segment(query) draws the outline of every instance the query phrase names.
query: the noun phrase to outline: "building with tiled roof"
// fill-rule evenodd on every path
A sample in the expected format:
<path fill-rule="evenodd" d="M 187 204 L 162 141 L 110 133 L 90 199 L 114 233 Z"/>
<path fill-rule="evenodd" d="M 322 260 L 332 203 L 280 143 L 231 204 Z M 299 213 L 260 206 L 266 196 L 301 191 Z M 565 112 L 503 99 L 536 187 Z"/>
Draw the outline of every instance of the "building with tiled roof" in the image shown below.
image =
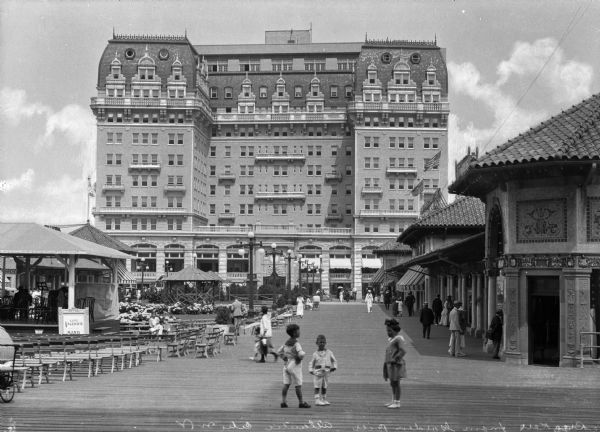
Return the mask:
<path fill-rule="evenodd" d="M 457 180 L 448 188 L 454 193 L 477 197 L 486 203 L 485 264 L 488 318 L 499 308 L 504 311 L 504 354 L 506 361 L 519 364 L 538 364 L 556 366 L 576 366 L 581 360 L 581 344 L 599 344 L 583 333 L 600 329 L 589 317 L 600 314 L 600 178 L 598 167 L 600 160 L 600 95 L 596 94 L 483 155 L 470 154 L 457 164 Z M 584 347 L 583 360 L 588 362 L 593 353 Z"/>
<path fill-rule="evenodd" d="M 370 282 L 374 263 L 371 251 L 396 236 L 418 218 L 421 209 L 437 194 L 447 195 L 448 78 L 445 49 L 433 41 L 367 39 L 363 42 L 312 42 L 312 30 L 266 31 L 264 44 L 194 45 L 186 36 L 112 35 L 100 57 L 96 92 L 90 104 L 97 121 L 97 191 L 93 213 L 97 227 L 134 248 L 147 267 L 146 281 L 158 280 L 171 267 L 173 271 L 195 264 L 204 271 L 215 270 L 226 283 L 247 283 L 250 270 L 247 256 L 238 255 L 239 245 L 252 231 L 258 240 L 316 261 L 322 271 L 318 283 L 326 294 L 329 288 L 357 288 L 359 296 Z M 255 268 L 258 279 L 269 274 L 269 258 L 259 255 Z M 299 266 L 295 260 L 291 280 L 298 280 Z M 420 185 L 420 194 L 411 193 L 415 185 Z M 282 265 L 279 274 L 288 274 Z M 309 284 L 308 294 L 316 287 Z"/>
<path fill-rule="evenodd" d="M 471 197 L 458 197 L 454 202 L 444 207 L 426 214 L 411 225 L 398 237 L 398 241 L 410 245 L 414 243 L 418 238 L 422 238 L 424 235 L 443 232 L 451 242 L 454 234 L 458 234 L 462 237 L 470 234 L 479 232 L 483 230 L 485 225 L 485 205 L 481 200 Z"/>
<path fill-rule="evenodd" d="M 88 223 L 72 231 L 69 234 L 74 236 L 91 242 L 127 253 L 135 252 L 135 249 L 134 249 L 122 242 L 114 238 Z"/>

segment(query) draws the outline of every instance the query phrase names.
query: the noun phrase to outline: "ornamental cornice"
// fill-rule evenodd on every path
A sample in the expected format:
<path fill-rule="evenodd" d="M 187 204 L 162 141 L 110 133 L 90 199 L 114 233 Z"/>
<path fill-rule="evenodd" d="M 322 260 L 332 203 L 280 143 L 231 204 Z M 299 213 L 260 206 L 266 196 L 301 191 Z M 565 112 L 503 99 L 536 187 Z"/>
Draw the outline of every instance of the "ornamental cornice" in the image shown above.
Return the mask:
<path fill-rule="evenodd" d="M 516 268 L 535 268 L 576 269 L 583 269 L 600 268 L 600 255 L 570 254 L 509 254 L 493 259 L 486 260 L 486 268 L 489 270 L 498 270 Z"/>

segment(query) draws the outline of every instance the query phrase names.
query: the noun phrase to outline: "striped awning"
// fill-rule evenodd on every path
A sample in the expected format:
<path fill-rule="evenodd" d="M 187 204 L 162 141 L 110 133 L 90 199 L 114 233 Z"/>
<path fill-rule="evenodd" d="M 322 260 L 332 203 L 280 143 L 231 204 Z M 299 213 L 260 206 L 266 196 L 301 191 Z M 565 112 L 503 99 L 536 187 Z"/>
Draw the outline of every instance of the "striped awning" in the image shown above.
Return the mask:
<path fill-rule="evenodd" d="M 397 286 L 404 289 L 409 289 L 415 290 L 415 287 L 422 284 L 424 277 L 429 273 L 418 265 L 414 266 L 410 267 L 398 282 Z"/>
<path fill-rule="evenodd" d="M 382 265 L 381 259 L 377 258 L 363 258 L 362 261 L 362 268 L 380 269 Z"/>
<path fill-rule="evenodd" d="M 118 283 L 121 284 L 131 284 L 136 283 L 136 277 L 130 272 L 127 269 L 122 263 L 119 263 L 117 267 L 118 279 Z"/>
<path fill-rule="evenodd" d="M 386 282 L 389 279 L 393 279 L 392 275 L 387 273 L 383 267 L 380 267 L 374 275 L 372 281 L 370 282 L 374 283 L 378 283 L 382 284 Z"/>

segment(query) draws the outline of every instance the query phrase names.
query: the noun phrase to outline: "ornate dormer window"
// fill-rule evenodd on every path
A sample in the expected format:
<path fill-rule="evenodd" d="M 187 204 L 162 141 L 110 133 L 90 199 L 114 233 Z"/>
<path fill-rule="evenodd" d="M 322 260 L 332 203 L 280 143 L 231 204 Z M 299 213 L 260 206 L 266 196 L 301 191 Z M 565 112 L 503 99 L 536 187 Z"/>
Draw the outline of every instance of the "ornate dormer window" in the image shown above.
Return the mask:
<path fill-rule="evenodd" d="M 285 81 L 281 74 L 276 83 L 276 91 L 272 97 L 272 107 L 273 113 L 285 113 L 289 111 L 289 102 L 290 98 L 289 93 L 286 92 Z"/>
<path fill-rule="evenodd" d="M 110 74 L 106 78 L 106 97 L 124 97 L 125 85 L 125 78 L 122 72 L 122 65 L 118 58 L 118 54 L 115 52 L 115 57 L 111 63 L 110 70 Z"/>
<path fill-rule="evenodd" d="M 171 74 L 167 81 L 167 90 L 169 98 L 185 98 L 186 94 L 186 87 L 187 81 L 183 74 L 183 67 L 181 62 L 179 59 L 177 53 L 176 58 L 171 67 Z"/>
<path fill-rule="evenodd" d="M 377 68 L 375 64 L 371 63 L 367 69 L 367 78 L 363 82 L 363 100 L 366 102 L 380 102 L 382 95 L 382 85 L 381 81 L 377 78 Z"/>
<path fill-rule="evenodd" d="M 437 70 L 431 62 L 427 69 L 426 76 L 426 80 L 423 82 L 422 87 L 423 102 L 428 103 L 435 103 L 440 102 L 441 98 L 441 86 L 438 80 L 436 74 Z"/>
<path fill-rule="evenodd" d="M 321 90 L 320 85 L 320 81 L 316 74 L 312 80 L 311 79 L 309 92 L 306 96 L 307 112 L 322 112 L 324 105 L 324 95 Z"/>
<path fill-rule="evenodd" d="M 241 92 L 238 96 L 238 113 L 254 113 L 256 96 L 252 91 L 252 83 L 247 74 L 246 73 L 246 78 L 242 81 Z"/>
<path fill-rule="evenodd" d="M 416 102 L 417 87 L 415 82 L 410 79 L 410 65 L 405 61 L 400 61 L 394 65 L 392 80 L 388 81 L 387 89 L 388 91 L 388 101 L 397 103 L 408 102 Z"/>
<path fill-rule="evenodd" d="M 156 73 L 156 65 L 154 59 L 150 57 L 147 45 L 145 54 L 138 62 L 137 74 L 133 76 L 131 89 L 133 97 L 154 98 L 160 97 L 160 89 L 161 85 L 160 78 Z"/>

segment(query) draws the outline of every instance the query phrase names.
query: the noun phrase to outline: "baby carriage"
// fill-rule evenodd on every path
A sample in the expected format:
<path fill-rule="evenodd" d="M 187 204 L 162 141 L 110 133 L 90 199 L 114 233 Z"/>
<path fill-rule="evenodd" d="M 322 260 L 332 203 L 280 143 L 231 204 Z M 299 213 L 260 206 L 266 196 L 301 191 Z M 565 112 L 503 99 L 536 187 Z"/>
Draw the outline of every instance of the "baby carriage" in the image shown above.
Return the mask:
<path fill-rule="evenodd" d="M 11 402 L 14 396 L 16 384 L 14 382 L 14 369 L 18 347 L 13 345 L 5 344 L 0 344 L 0 399 L 4 402 Z"/>

